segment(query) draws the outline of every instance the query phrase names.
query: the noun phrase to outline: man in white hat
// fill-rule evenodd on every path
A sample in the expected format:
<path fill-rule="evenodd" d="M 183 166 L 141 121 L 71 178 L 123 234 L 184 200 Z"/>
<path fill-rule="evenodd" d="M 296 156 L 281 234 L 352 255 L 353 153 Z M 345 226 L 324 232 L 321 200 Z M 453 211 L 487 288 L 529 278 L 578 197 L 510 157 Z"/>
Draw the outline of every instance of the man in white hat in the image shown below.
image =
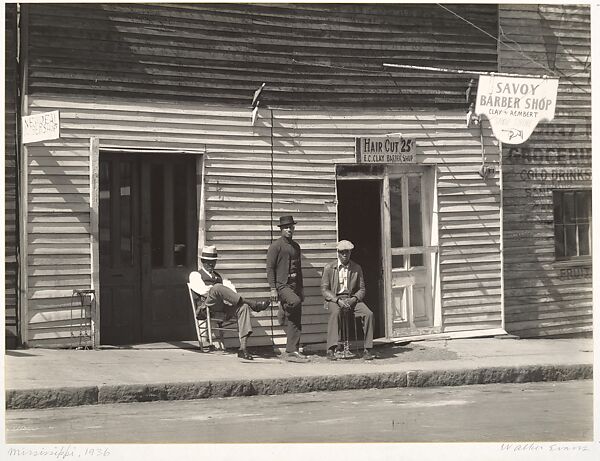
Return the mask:
<path fill-rule="evenodd" d="M 362 319 L 364 336 L 364 348 L 363 359 L 368 360 L 375 358 L 371 350 L 373 346 L 373 313 L 363 301 L 366 293 L 364 278 L 361 266 L 350 259 L 354 246 L 349 240 L 341 240 L 337 245 L 338 258 L 325 266 L 322 277 L 321 286 L 321 291 L 325 300 L 324 306 L 330 313 L 328 325 L 327 346 L 327 359 L 336 360 L 335 352 L 339 342 L 340 313 L 346 311 L 353 312 L 354 316 Z"/>
<path fill-rule="evenodd" d="M 189 280 L 192 291 L 198 296 L 196 314 L 199 319 L 206 318 L 206 310 L 207 306 L 213 312 L 223 312 L 228 317 L 237 317 L 240 345 L 238 353 L 238 357 L 243 360 L 253 360 L 252 356 L 247 350 L 247 339 L 253 332 L 251 324 L 250 311 L 259 312 L 271 306 L 269 301 L 255 301 L 244 298 L 237 293 L 233 284 L 228 279 L 223 279 L 219 273 L 214 270 L 217 262 L 217 250 L 214 246 L 206 246 L 202 249 L 201 258 L 202 267 L 197 271 L 190 273 Z"/>

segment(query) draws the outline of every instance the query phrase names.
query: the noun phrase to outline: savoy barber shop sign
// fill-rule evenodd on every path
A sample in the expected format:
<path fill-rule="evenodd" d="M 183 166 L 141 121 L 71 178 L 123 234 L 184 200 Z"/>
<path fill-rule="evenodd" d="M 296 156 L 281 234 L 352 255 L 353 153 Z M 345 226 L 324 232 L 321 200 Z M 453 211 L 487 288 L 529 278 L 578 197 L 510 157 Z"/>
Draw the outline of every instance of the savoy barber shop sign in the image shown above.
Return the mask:
<path fill-rule="evenodd" d="M 540 121 L 551 121 L 554 117 L 558 85 L 558 78 L 507 77 L 498 75 L 481 75 L 479 79 L 475 115 L 485 115 L 489 120 L 495 137 L 504 144 L 520 144 L 526 141 Z"/>
<path fill-rule="evenodd" d="M 416 142 L 414 138 L 405 138 L 401 136 L 389 137 L 357 137 L 355 145 L 356 163 L 416 163 L 416 157 L 415 146 Z"/>

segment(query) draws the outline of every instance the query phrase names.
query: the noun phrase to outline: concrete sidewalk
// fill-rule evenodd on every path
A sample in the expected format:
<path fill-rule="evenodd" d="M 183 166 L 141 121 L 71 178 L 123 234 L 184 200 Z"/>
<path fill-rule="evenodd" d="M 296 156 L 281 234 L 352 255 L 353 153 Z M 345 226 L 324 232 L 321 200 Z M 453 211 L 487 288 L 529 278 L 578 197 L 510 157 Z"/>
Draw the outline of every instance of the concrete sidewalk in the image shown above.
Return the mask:
<path fill-rule="evenodd" d="M 592 378 L 593 340 L 588 338 L 566 339 L 528 339 L 480 338 L 412 342 L 405 345 L 382 345 L 375 349 L 380 358 L 366 363 L 361 358 L 331 362 L 325 359 L 323 350 L 312 352 L 307 346 L 305 353 L 310 354 L 311 363 L 289 363 L 266 351 L 250 363 L 239 361 L 234 351 L 203 353 L 194 347 L 197 343 L 164 343 L 95 350 L 68 350 L 28 349 L 5 352 L 6 409 L 39 408 L 109 403 L 173 400 L 331 390 L 414 386 L 438 386 L 535 381 L 554 381 Z"/>

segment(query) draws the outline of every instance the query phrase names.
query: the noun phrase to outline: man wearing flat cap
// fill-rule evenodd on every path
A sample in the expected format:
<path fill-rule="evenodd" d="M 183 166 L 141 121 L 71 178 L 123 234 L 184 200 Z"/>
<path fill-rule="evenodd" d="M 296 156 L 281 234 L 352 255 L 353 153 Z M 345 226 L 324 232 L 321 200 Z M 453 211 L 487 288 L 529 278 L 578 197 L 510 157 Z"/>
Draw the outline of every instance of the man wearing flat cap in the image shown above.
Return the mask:
<path fill-rule="evenodd" d="M 340 338 L 339 331 L 341 312 L 352 312 L 356 318 L 362 318 L 364 337 L 364 348 L 363 359 L 368 360 L 375 358 L 371 350 L 373 346 L 373 313 L 363 301 L 366 293 L 364 278 L 361 266 L 350 259 L 354 246 L 349 240 L 341 240 L 337 245 L 338 258 L 324 267 L 321 283 L 321 291 L 325 300 L 324 306 L 330 313 L 328 325 L 327 344 L 327 359 L 336 360 L 335 352 Z"/>
<path fill-rule="evenodd" d="M 233 284 L 214 270 L 217 262 L 217 248 L 213 245 L 202 248 L 201 259 L 202 267 L 197 271 L 190 273 L 189 278 L 190 287 L 194 293 L 196 301 L 196 316 L 200 319 L 206 319 L 206 308 L 211 309 L 211 313 L 216 312 L 224 313 L 227 319 L 235 316 L 237 320 L 240 345 L 238 356 L 242 361 L 253 360 L 252 355 L 246 350 L 247 338 L 252 334 L 251 317 L 250 311 L 259 312 L 270 306 L 270 301 L 256 301 L 244 298 L 237 293 Z"/>
<path fill-rule="evenodd" d="M 271 290 L 271 298 L 279 300 L 278 318 L 280 325 L 286 325 L 286 352 L 284 357 L 287 361 L 298 362 L 308 362 L 308 358 L 299 352 L 302 327 L 301 323 L 302 319 L 303 283 L 301 260 L 301 249 L 298 243 L 292 239 L 296 222 L 292 215 L 280 217 L 278 225 L 281 231 L 281 237 L 273 242 L 268 249 L 266 266 L 268 282 Z"/>

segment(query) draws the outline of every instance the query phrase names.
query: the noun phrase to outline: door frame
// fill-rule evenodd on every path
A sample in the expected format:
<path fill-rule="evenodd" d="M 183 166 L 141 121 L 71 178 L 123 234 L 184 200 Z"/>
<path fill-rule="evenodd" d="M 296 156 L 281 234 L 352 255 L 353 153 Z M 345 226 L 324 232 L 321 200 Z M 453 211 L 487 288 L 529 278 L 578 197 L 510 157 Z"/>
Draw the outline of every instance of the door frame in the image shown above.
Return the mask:
<path fill-rule="evenodd" d="M 196 155 L 196 209 L 198 224 L 198 248 L 197 261 L 205 239 L 205 210 L 204 197 L 205 181 L 204 168 L 206 149 L 189 149 L 116 146 L 112 145 L 100 145 L 99 137 L 90 137 L 90 244 L 91 266 L 91 288 L 94 292 L 94 299 L 91 310 L 91 332 L 94 348 L 101 344 L 100 317 L 101 313 L 99 247 L 99 176 L 100 152 L 104 152 L 128 154 L 138 153 L 151 155 L 164 154 L 179 154 Z"/>
<path fill-rule="evenodd" d="M 383 274 L 383 293 L 381 293 L 385 311 L 384 320 L 385 324 L 384 329 L 386 339 L 393 339 L 392 304 L 392 283 L 391 260 L 392 255 L 391 242 L 390 198 L 389 179 L 409 173 L 419 173 L 426 177 L 429 190 L 426 206 L 422 206 L 422 214 L 431 212 L 429 219 L 429 236 L 423 238 L 429 238 L 430 244 L 426 246 L 430 259 L 430 281 L 429 288 L 433 314 L 433 326 L 430 335 L 441 331 L 442 323 L 441 304 L 440 271 L 437 190 L 437 165 L 411 164 L 377 164 L 377 171 L 352 171 L 351 167 L 356 165 L 339 164 L 339 166 L 350 167 L 341 178 L 336 173 L 336 181 L 369 180 L 378 180 L 382 182 L 380 198 L 381 232 L 381 251 Z M 421 335 L 420 330 L 405 336 Z"/>

